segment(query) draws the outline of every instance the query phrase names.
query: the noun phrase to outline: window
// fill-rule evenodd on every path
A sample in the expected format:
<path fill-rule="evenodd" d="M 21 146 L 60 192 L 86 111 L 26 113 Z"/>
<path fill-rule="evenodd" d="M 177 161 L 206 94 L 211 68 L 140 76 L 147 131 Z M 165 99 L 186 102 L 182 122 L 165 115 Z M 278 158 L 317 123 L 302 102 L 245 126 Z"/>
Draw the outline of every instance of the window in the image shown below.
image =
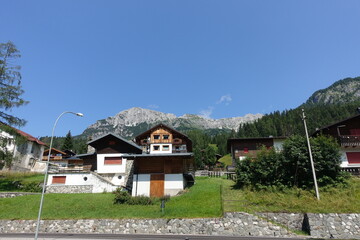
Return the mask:
<path fill-rule="evenodd" d="M 169 145 L 163 145 L 163 149 L 162 147 L 163 151 L 169 151 Z"/>
<path fill-rule="evenodd" d="M 66 176 L 53 176 L 52 180 L 52 184 L 65 184 L 66 180 Z"/>
<path fill-rule="evenodd" d="M 120 157 L 105 157 L 104 160 L 104 164 L 107 165 L 116 164 L 121 165 L 122 163 L 122 158 Z"/>
<path fill-rule="evenodd" d="M 160 139 L 160 135 L 155 135 L 153 136 L 154 140 L 159 140 Z"/>
<path fill-rule="evenodd" d="M 153 147 L 153 151 L 159 151 L 160 150 L 160 146 L 158 145 L 154 145 Z"/>
<path fill-rule="evenodd" d="M 166 140 L 170 139 L 169 138 L 169 135 L 163 135 L 163 139 Z"/>

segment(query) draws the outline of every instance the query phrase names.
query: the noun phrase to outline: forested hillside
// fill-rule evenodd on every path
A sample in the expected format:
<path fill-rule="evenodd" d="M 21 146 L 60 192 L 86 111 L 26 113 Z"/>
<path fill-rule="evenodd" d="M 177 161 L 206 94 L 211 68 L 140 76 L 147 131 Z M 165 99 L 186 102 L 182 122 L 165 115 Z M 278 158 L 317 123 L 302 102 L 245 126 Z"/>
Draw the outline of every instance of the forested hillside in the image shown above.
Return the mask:
<path fill-rule="evenodd" d="M 278 111 L 268 114 L 253 123 L 245 124 L 240 126 L 236 136 L 239 137 L 256 137 L 279 136 L 288 136 L 296 134 L 305 134 L 302 119 L 302 113 L 301 109 L 304 108 L 306 114 L 309 133 L 313 132 L 317 129 L 357 114 L 357 108 L 360 107 L 360 100 L 349 103 L 337 104 L 324 104 L 314 105 L 305 104 L 295 109 L 282 111 L 283 112 Z"/>

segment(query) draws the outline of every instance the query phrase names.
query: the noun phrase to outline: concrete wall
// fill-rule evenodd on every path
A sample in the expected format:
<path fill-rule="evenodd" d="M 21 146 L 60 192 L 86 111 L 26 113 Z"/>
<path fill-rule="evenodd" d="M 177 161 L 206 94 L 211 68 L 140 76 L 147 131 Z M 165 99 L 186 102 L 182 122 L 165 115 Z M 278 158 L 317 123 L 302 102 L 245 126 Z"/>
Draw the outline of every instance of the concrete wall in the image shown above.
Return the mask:
<path fill-rule="evenodd" d="M 67 173 L 65 174 L 49 174 L 48 178 L 47 187 L 47 192 L 56 193 L 77 193 L 82 192 L 78 189 L 87 189 L 83 192 L 89 192 L 88 188 L 82 188 L 78 186 L 91 186 L 91 191 L 92 193 L 111 192 L 115 190 L 122 185 L 115 185 L 110 183 L 96 174 L 90 173 Z M 65 184 L 51 184 L 53 176 L 66 176 L 66 180 Z M 124 177 L 122 177 L 121 181 L 124 181 Z M 76 192 L 72 192 L 73 189 Z"/>
<path fill-rule="evenodd" d="M 184 181 L 183 174 L 165 174 L 164 185 L 164 194 L 167 195 L 173 196 L 177 194 L 184 189 L 185 179 Z M 152 174 L 139 174 L 138 179 L 136 173 L 133 177 L 132 196 L 138 196 L 142 195 L 146 196 L 150 196 L 150 175 Z"/>
<path fill-rule="evenodd" d="M 132 196 L 139 196 L 143 195 L 146 196 L 150 196 L 150 174 L 134 174 L 133 177 L 133 183 L 132 192 Z"/>
<path fill-rule="evenodd" d="M 172 153 L 172 144 L 170 143 L 160 144 L 162 143 L 155 143 L 150 145 L 150 154 L 167 154 Z M 160 149 L 158 151 L 154 151 L 153 147 L 154 145 L 159 146 L 160 146 Z M 163 149 L 163 146 L 165 145 L 169 146 L 168 150 L 167 151 Z"/>

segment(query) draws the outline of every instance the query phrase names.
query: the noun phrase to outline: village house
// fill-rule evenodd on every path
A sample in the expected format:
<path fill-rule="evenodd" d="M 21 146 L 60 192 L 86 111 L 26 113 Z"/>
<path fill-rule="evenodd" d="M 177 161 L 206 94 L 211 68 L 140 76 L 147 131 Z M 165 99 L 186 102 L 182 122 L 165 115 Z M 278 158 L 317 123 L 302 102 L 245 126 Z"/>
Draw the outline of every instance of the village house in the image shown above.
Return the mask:
<path fill-rule="evenodd" d="M 87 143 L 93 150 L 93 152 L 73 156 L 72 159 L 78 159 L 83 161 L 82 169 L 60 168 L 50 170 L 47 186 L 49 192 L 67 192 L 71 193 L 78 192 L 94 192 L 112 191 L 119 187 L 127 190 L 131 192 L 134 197 L 139 195 L 159 197 L 165 195 L 175 195 L 184 189 L 188 184 L 194 181 L 193 173 L 194 169 L 193 156 L 191 152 L 192 146 L 191 140 L 179 132 L 162 124 L 160 124 L 136 137 L 134 143 L 114 134 L 107 134 Z"/>
<path fill-rule="evenodd" d="M 343 120 L 321 128 L 316 131 L 313 135 L 314 136 L 321 134 L 331 136 L 335 138 L 338 142 L 340 146 L 341 160 L 341 166 L 343 170 L 350 172 L 354 174 L 359 174 L 360 164 L 360 114 L 351 117 Z"/>
<path fill-rule="evenodd" d="M 5 151 L 9 152 L 12 156 L 12 163 L 9 169 L 16 171 L 28 171 L 33 170 L 37 162 L 41 161 L 45 146 L 45 144 L 36 138 L 27 133 L 15 128 L 11 127 L 6 127 L 12 130 L 10 131 L 0 130 L 0 137 L 4 144 L 2 147 Z M 4 159 L 0 159 L 0 163 L 1 161 L 4 165 Z M 16 135 L 20 136 L 17 141 L 15 141 L 17 137 Z"/>
<path fill-rule="evenodd" d="M 227 146 L 228 150 L 231 154 L 232 160 L 232 166 L 236 166 L 236 161 L 245 159 L 247 157 L 256 158 L 258 152 L 260 151 L 261 147 L 269 148 L 273 148 L 277 151 L 281 151 L 283 143 L 287 137 L 276 137 L 268 136 L 270 137 L 248 138 L 236 138 L 228 139 Z"/>

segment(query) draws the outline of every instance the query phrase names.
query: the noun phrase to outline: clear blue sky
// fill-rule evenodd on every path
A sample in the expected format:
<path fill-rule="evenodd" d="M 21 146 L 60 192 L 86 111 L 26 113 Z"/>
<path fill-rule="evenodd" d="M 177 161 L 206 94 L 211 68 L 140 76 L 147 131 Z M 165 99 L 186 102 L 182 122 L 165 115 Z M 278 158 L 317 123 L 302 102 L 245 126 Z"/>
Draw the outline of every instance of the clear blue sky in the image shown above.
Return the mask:
<path fill-rule="evenodd" d="M 21 129 L 35 136 L 51 135 L 51 130 L 57 116 L 64 111 L 84 112 L 84 118 L 67 115 L 60 120 L 55 136 L 64 136 L 70 129 L 73 135 L 79 134 L 96 121 L 132 107 L 148 108 L 180 116 L 186 113 L 201 114 L 214 118 L 242 116 L 248 113 L 269 113 L 273 111 L 294 108 L 304 102 L 315 91 L 326 87 L 343 78 L 360 76 L 360 0 L 294 1 L 290 0 L 278 1 L 204 0 L 122 1 L 60 0 L 56 1 L 0 0 L 0 42 L 13 41 L 23 56 L 18 62 L 22 67 L 24 98 L 30 101 L 29 105 L 13 110 L 12 114 L 25 118 L 29 122 Z"/>

